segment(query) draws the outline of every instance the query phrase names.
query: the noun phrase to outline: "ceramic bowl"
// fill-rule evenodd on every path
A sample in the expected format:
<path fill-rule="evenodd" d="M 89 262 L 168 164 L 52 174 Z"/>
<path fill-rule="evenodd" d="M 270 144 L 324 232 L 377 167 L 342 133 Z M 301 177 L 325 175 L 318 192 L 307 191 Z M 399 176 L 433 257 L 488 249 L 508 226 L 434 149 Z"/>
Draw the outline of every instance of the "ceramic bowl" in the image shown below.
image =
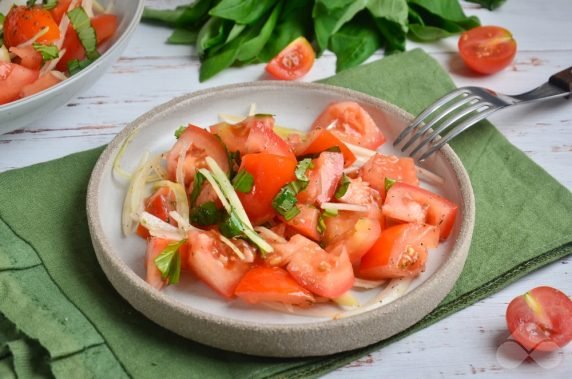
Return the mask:
<path fill-rule="evenodd" d="M 138 310 L 156 323 L 183 336 L 211 346 L 248 354 L 281 357 L 312 356 L 325 355 L 362 347 L 392 336 L 417 322 L 435 308 L 450 291 L 460 274 L 469 250 L 475 215 L 473 194 L 467 173 L 455 153 L 447 146 L 426 163 L 426 167 L 446 180 L 444 185 L 428 187 L 460 205 L 456 223 L 448 240 L 430 253 L 425 272 L 415 279 L 405 295 L 392 302 L 363 313 L 334 319 L 323 312 L 310 311 L 306 314 L 292 314 L 245 304 L 238 300 L 224 300 L 203 284 L 187 276 L 177 285 L 158 291 L 144 281 L 144 266 L 145 242 L 135 235 L 123 236 L 121 230 L 121 210 L 128 183 L 113 174 L 114 159 L 128 140 L 121 162 L 123 169 L 130 171 L 136 167 L 144 153 L 159 154 L 169 149 L 174 142 L 173 133 L 180 125 L 190 124 L 207 126 L 218 122 L 217 114 L 245 114 L 252 102 L 256 104 L 257 113 L 275 114 L 278 125 L 304 130 L 308 128 L 317 115 L 332 101 L 355 100 L 368 111 L 389 140 L 393 140 L 412 118 L 410 114 L 387 102 L 347 89 L 317 84 L 264 81 L 214 88 L 177 98 L 148 112 L 127 126 L 108 146 L 95 166 L 88 189 L 87 203 L 88 219 L 93 243 L 100 265 L 117 291 Z M 371 299 L 379 288 L 359 294 L 361 300 Z M 381 147 L 382 152 L 395 153 L 389 141 Z M 315 307 L 336 307 L 327 305 Z"/>
<path fill-rule="evenodd" d="M 0 106 L 0 134 L 8 132 L 31 123 L 52 112 L 66 103 L 72 98 L 93 85 L 119 57 L 126 47 L 129 40 L 132 36 L 141 17 L 144 6 L 144 0 L 117 1 L 111 0 L 99 0 L 104 7 L 111 1 L 114 1 L 112 12 L 119 17 L 118 29 L 111 41 L 111 45 L 106 52 L 93 63 L 79 73 L 52 87 L 37 94 Z M 0 4 L 4 13 L 11 3 L 22 3 L 22 1 L 7 1 Z"/>

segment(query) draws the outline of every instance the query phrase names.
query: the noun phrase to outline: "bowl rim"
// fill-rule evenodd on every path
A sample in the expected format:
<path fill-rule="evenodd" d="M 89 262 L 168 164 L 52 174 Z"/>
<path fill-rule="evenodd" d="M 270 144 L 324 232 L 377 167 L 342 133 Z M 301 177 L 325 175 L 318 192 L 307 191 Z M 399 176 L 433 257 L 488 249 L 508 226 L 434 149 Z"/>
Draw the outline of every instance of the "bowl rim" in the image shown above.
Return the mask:
<path fill-rule="evenodd" d="M 87 194 L 87 213 L 89 227 L 97 258 L 107 277 L 124 298 L 147 317 L 165 326 L 146 313 L 146 304 L 152 307 L 161 307 L 164 312 L 174 312 L 181 317 L 190 317 L 194 320 L 217 326 L 226 325 L 232 329 L 237 328 L 246 333 L 261 333 L 266 336 L 306 333 L 310 335 L 336 329 L 342 329 L 369 321 L 386 313 L 394 313 L 408 303 L 414 304 L 435 295 L 434 290 L 445 282 L 445 286 L 432 301 L 430 309 L 406 327 L 413 325 L 437 306 L 450 291 L 459 277 L 469 250 L 475 219 L 475 201 L 469 177 L 460 160 L 449 145 L 444 146 L 438 153 L 453 172 L 459 187 L 461 202 L 459 211 L 463 216 L 457 237 L 446 260 L 425 282 L 389 304 L 355 315 L 345 318 L 294 324 L 282 323 L 265 324 L 233 319 L 204 312 L 190 307 L 150 286 L 129 267 L 113 250 L 102 228 L 98 202 L 99 193 L 103 176 L 126 139 L 139 129 L 151 125 L 155 118 L 160 118 L 173 107 L 180 103 L 199 100 L 221 92 L 260 89 L 274 90 L 286 87 L 334 93 L 344 99 L 351 99 L 385 111 L 390 110 L 393 114 L 406 120 L 413 120 L 413 115 L 386 101 L 351 89 L 318 83 L 267 81 L 259 81 L 214 87 L 177 97 L 145 113 L 126 126 L 107 146 L 96 163 L 89 182 Z M 215 344 L 201 337 L 182 335 L 209 345 L 230 350 L 227 345 Z M 248 349 L 235 351 L 261 355 L 286 357 L 301 356 L 296 354 L 261 354 Z M 124 293 L 126 284 L 131 287 L 128 294 Z M 346 349 L 327 351 L 327 354 L 350 349 Z M 454 280 L 447 278 L 453 272 Z M 180 334 L 180 331 L 167 326 L 170 329 Z"/>
<path fill-rule="evenodd" d="M 89 75 L 100 63 L 111 55 L 133 34 L 141 19 L 145 5 L 145 0 L 136 0 L 138 3 L 135 13 L 125 30 L 103 54 L 87 67 L 78 73 L 55 85 L 37 93 L 0 106 L 0 112 L 6 111 L 7 112 L 29 103 L 42 96 L 48 96 L 52 94 L 67 85 L 80 80 L 85 76 Z"/>

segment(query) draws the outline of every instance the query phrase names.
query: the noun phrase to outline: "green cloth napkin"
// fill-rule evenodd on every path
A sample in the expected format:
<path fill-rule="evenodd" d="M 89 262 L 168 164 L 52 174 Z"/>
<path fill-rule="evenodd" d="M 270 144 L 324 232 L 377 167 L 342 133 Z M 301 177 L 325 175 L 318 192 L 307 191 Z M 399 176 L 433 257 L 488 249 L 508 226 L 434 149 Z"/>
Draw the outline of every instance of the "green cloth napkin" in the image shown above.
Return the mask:
<path fill-rule="evenodd" d="M 85 193 L 91 170 L 102 149 L 87 151 L 49 162 L 0 174 L 0 378 L 53 376 L 60 378 L 94 377 L 111 378 L 156 378 L 265 377 L 269 376 L 294 377 L 316 376 L 330 371 L 426 326 L 491 294 L 533 270 L 567 255 L 572 251 L 572 194 L 513 146 L 490 124 L 482 123 L 457 138 L 452 144 L 469 172 L 475 192 L 477 215 L 471 251 L 463 272 L 455 287 L 439 307 L 417 324 L 396 336 L 366 348 L 326 357 L 297 359 L 271 359 L 247 356 L 213 349 L 184 339 L 154 324 L 136 311 L 116 293 L 99 267 L 90 242 L 85 213 Z M 455 86 L 438 64 L 421 50 L 414 50 L 347 71 L 323 81 L 329 84 L 351 88 L 392 102 L 415 114 Z"/>

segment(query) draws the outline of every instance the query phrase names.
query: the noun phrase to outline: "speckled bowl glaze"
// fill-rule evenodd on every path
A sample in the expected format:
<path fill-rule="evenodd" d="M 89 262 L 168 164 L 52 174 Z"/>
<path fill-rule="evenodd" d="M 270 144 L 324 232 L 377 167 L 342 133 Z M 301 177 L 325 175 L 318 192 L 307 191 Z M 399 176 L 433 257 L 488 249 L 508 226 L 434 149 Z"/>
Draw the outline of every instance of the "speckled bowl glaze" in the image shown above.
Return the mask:
<path fill-rule="evenodd" d="M 110 42 L 111 46 L 93 63 L 77 74 L 48 89 L 31 96 L 0 106 L 0 135 L 31 123 L 52 112 L 66 103 L 72 98 L 93 85 L 118 58 L 125 49 L 139 22 L 144 8 L 144 0 L 130 0 L 128 1 L 114 1 L 112 12 L 118 16 L 119 20 L 118 30 Z M 18 1 L 0 1 L 0 11 L 6 12 L 13 3 L 21 4 L 26 1 L 20 0 Z M 105 7 L 111 0 L 100 0 L 101 4 Z"/>
<path fill-rule="evenodd" d="M 133 170 L 145 152 L 158 153 L 168 150 L 174 141 L 173 132 L 181 125 L 189 123 L 206 126 L 217 122 L 219 113 L 245 114 L 250 103 L 257 103 L 257 112 L 275 114 L 279 125 L 305 130 L 329 102 L 351 99 L 361 104 L 373 117 L 391 142 L 413 117 L 390 103 L 351 90 L 318 84 L 262 81 L 209 89 L 177 98 L 148 112 L 127 126 L 108 146 L 95 166 L 88 189 L 87 204 L 88 220 L 93 243 L 100 265 L 118 292 L 139 311 L 158 324 L 183 336 L 214 347 L 254 355 L 281 357 L 320 356 L 363 347 L 392 336 L 414 324 L 434 309 L 449 292 L 460 275 L 469 250 L 475 215 L 473 194 L 468 176 L 456 154 L 447 146 L 426 163 L 426 167 L 444 178 L 447 183 L 441 187 L 429 187 L 460 205 L 457 220 L 449 240 L 430 253 L 425 272 L 415 279 L 407 293 L 395 301 L 360 314 L 338 319 L 282 313 L 265 308 L 247 305 L 238 300 L 226 301 L 202 284 L 191 278 L 184 278 L 180 284 L 158 292 L 144 281 L 144 262 L 145 242 L 133 235 L 125 237 L 121 233 L 120 221 L 122 204 L 128 183 L 113 176 L 113 162 L 126 140 L 130 140 L 122 160 L 124 169 Z M 381 150 L 392 154 L 391 143 L 386 143 Z"/>

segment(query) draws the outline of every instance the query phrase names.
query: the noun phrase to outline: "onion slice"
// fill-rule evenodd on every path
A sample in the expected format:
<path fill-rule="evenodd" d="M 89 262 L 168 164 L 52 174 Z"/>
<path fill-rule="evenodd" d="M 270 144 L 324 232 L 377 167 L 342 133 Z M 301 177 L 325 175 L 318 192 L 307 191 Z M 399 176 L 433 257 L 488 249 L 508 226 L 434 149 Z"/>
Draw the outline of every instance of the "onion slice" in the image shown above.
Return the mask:
<path fill-rule="evenodd" d="M 172 190 L 175 195 L 176 203 L 176 210 L 179 215 L 185 220 L 189 220 L 189 205 L 187 196 L 184 187 L 177 183 L 167 180 L 162 180 L 155 183 L 154 186 L 155 189 L 159 187 L 167 187 Z"/>
<path fill-rule="evenodd" d="M 146 228 L 151 236 L 166 239 L 172 240 L 179 241 L 186 238 L 186 233 L 174 226 L 149 213 L 144 211 L 141 215 L 139 220 L 140 224 Z"/>
<path fill-rule="evenodd" d="M 357 204 L 339 203 L 324 202 L 320 206 L 322 209 L 327 210 L 325 209 L 332 210 L 345 211 L 364 212 L 368 212 L 369 210 L 367 206 Z"/>

